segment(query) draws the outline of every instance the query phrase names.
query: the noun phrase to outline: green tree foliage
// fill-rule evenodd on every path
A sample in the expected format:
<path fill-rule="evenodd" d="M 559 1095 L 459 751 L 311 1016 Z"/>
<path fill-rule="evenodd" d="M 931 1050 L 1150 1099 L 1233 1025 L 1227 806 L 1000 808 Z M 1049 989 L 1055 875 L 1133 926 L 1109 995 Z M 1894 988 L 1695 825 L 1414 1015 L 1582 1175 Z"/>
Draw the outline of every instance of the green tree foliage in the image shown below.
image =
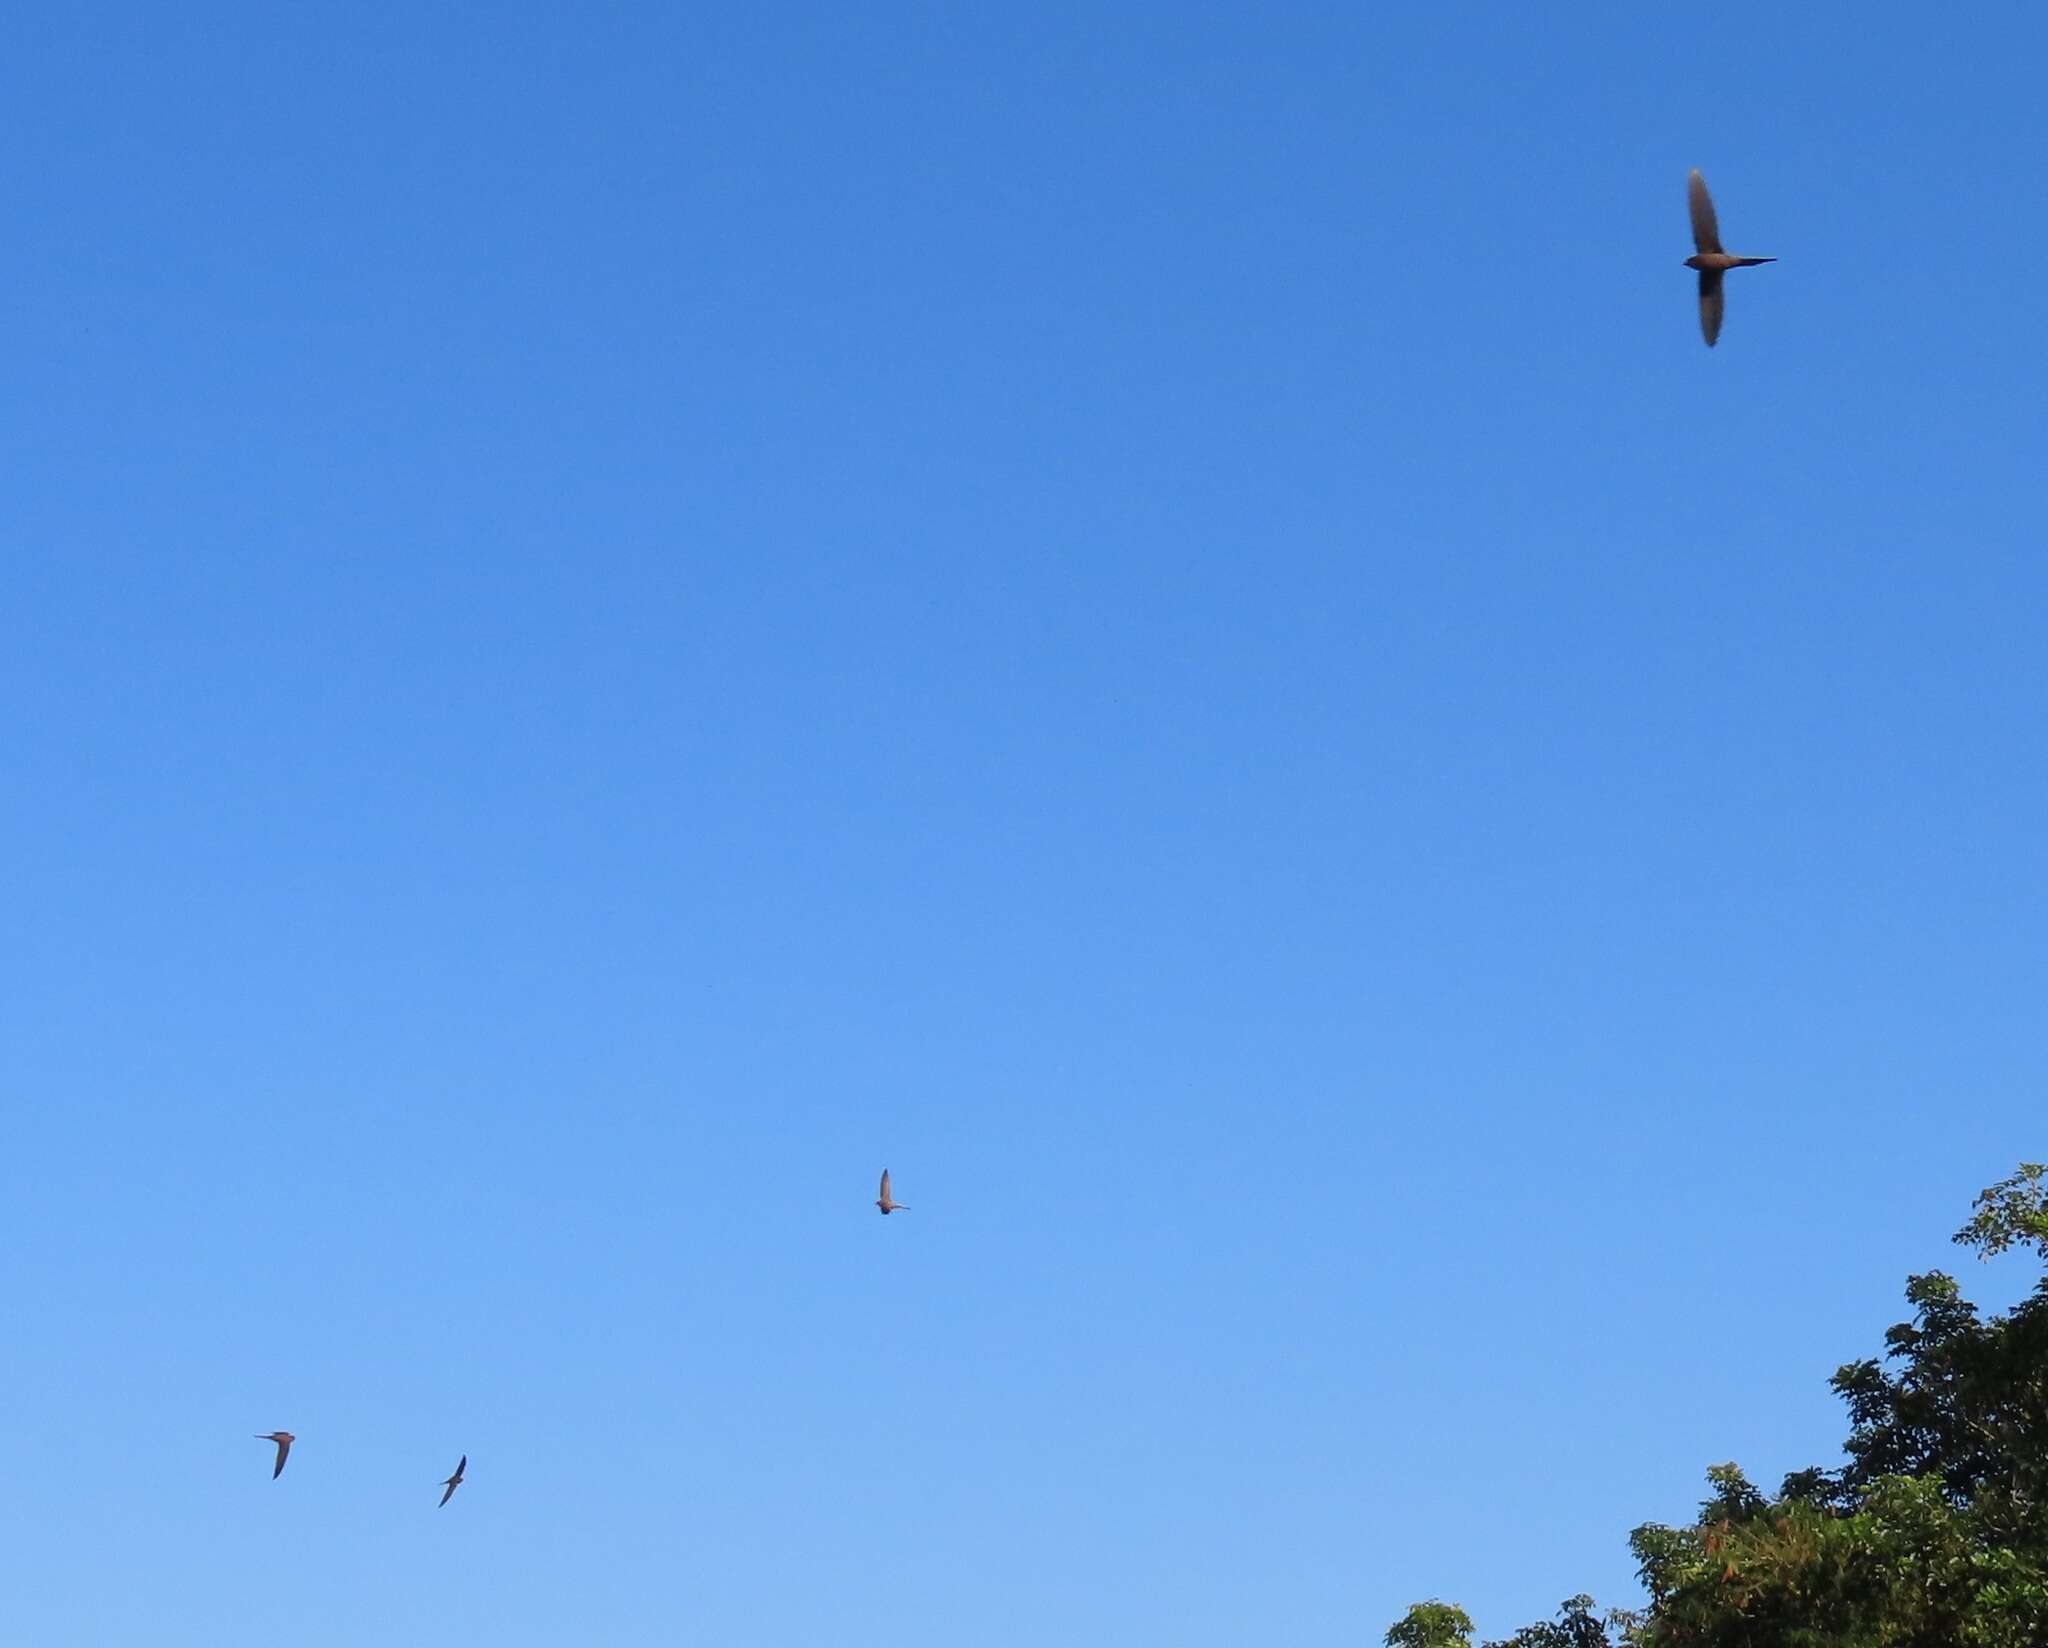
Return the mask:
<path fill-rule="evenodd" d="M 2048 1625 L 2048 1574 L 2009 1548 L 1987 1543 L 1980 1523 L 1950 1502 L 1937 1477 L 1885 1477 L 1872 1484 L 1846 1515 L 1801 1500 L 1756 1501 L 1732 1515 L 1726 1498 L 1710 1501 L 1700 1524 L 1686 1530 L 1646 1525 L 1631 1538 L 1652 1603 L 1636 1641 L 1646 1648 L 1967 1648 L 2039 1648 Z"/>
<path fill-rule="evenodd" d="M 1554 1623 L 1530 1626 L 1497 1648 L 1762 1648 L 2048 1648 L 2048 1274 L 2013 1310 L 1984 1317 L 1948 1275 L 1933 1272 L 1908 1279 L 1912 1319 L 1888 1330 L 1883 1356 L 1845 1364 L 1831 1381 L 1852 1421 L 1844 1467 L 1797 1471 L 1769 1498 L 1731 1464 L 1709 1469 L 1710 1494 L 1691 1527 L 1645 1525 L 1630 1540 L 1651 1605 L 1640 1614 L 1595 1617 L 1589 1598 L 1572 1598 Z M 1978 1197 L 1972 1218 L 1954 1238 L 1984 1258 L 2030 1248 L 2048 1265 L 2048 1169 L 2028 1164 Z M 1464 1636 L 1387 1638 L 1395 1648 L 1464 1648 L 1470 1624 Z"/>
<path fill-rule="evenodd" d="M 1470 1618 L 1462 1608 L 1435 1600 L 1412 1605 L 1403 1619 L 1388 1630 L 1384 1639 L 1387 1648 L 1469 1648 L 1473 1628 Z"/>
<path fill-rule="evenodd" d="M 1489 1643 L 1486 1648 L 1612 1648 L 1607 1622 L 1594 1612 L 1592 1598 L 1582 1594 L 1563 1602 L 1556 1620 L 1525 1627 L 1504 1641 Z M 1613 1620 L 1625 1630 L 1631 1622 L 1628 1616 L 1616 1614 Z"/>
<path fill-rule="evenodd" d="M 1982 1259 L 1992 1258 L 2016 1246 L 2031 1246 L 2048 1261 L 2048 1186 L 2044 1186 L 2048 1166 L 2023 1163 L 2018 1173 L 1979 1194 L 1972 1219 L 1953 1238 L 1957 1244 L 1974 1248 Z"/>
<path fill-rule="evenodd" d="M 1848 1405 L 1852 1422 L 1839 1489 L 1849 1504 L 1887 1476 L 1936 1477 L 1951 1505 L 1970 1512 L 2000 1541 L 2041 1551 L 2048 1494 L 2048 1275 L 2013 1311 L 1984 1320 L 1951 1277 L 1937 1272 L 1910 1278 L 1906 1292 L 1916 1316 L 1888 1330 L 1885 1368 L 1876 1358 L 1847 1364 L 1836 1373 L 1832 1386 Z M 1986 1259 L 2017 1246 L 2032 1247 L 2048 1262 L 2048 1213 L 2044 1213 L 2043 1167 L 2031 1164 L 1978 1196 L 1975 1215 L 1954 1238 Z"/>
<path fill-rule="evenodd" d="M 1605 1620 L 1594 1613 L 1592 1598 L 1579 1594 L 1562 1604 L 1557 1620 L 1525 1627 L 1511 1638 L 1485 1644 L 1482 1648 L 1614 1648 Z M 1412 1605 L 1406 1616 L 1385 1634 L 1386 1648 L 1471 1648 L 1472 1621 L 1462 1608 L 1436 1601 Z M 1633 1623 L 1634 1616 L 1618 1611 L 1609 1618 L 1623 1630 Z"/>

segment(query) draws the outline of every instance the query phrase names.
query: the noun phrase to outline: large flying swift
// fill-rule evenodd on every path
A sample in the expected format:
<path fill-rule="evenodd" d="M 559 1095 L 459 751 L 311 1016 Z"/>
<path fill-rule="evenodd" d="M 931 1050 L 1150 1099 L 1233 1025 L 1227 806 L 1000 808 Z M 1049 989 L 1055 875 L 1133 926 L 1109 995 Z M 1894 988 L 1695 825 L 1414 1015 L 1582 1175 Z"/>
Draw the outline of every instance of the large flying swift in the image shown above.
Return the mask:
<path fill-rule="evenodd" d="M 260 1434 L 257 1439 L 272 1441 L 276 1447 L 276 1458 L 273 1473 L 273 1481 L 280 1475 L 284 1467 L 292 1444 L 295 1440 L 293 1433 L 282 1431 Z"/>
<path fill-rule="evenodd" d="M 1721 246 L 1715 208 L 1701 172 L 1694 168 L 1689 177 L 1689 208 L 1697 255 L 1686 260 L 1686 266 L 1698 271 L 1700 322 L 1705 341 L 1710 348 L 1717 342 L 1724 311 L 1723 279 L 1728 269 L 1764 264 L 1777 261 L 1774 257 L 1737 256 L 1727 253 Z"/>

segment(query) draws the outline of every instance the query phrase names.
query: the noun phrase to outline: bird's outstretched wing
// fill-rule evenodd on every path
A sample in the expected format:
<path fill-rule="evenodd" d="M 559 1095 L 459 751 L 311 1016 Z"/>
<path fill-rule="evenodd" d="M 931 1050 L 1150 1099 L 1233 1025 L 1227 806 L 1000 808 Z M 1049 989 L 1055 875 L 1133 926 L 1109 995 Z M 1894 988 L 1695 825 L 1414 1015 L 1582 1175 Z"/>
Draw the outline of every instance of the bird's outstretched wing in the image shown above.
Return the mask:
<path fill-rule="evenodd" d="M 1697 253 L 1711 253 L 1722 251 L 1715 210 L 1702 174 L 1697 168 L 1690 173 L 1688 188 L 1691 222 Z"/>
<path fill-rule="evenodd" d="M 278 1440 L 276 1444 L 277 1452 L 273 1473 L 273 1480 L 277 1479 L 285 1465 L 291 1446 L 291 1442 L 287 1440 Z"/>
<path fill-rule="evenodd" d="M 881 1176 L 879 1190 L 879 1200 L 886 1202 L 891 1201 L 890 1188 L 890 1176 L 889 1171 L 885 1169 Z"/>
<path fill-rule="evenodd" d="M 1699 273 L 1699 297 L 1701 329 L 1707 345 L 1711 347 L 1715 345 L 1722 324 L 1724 307 L 1723 272 L 1718 270 L 1704 270 Z"/>

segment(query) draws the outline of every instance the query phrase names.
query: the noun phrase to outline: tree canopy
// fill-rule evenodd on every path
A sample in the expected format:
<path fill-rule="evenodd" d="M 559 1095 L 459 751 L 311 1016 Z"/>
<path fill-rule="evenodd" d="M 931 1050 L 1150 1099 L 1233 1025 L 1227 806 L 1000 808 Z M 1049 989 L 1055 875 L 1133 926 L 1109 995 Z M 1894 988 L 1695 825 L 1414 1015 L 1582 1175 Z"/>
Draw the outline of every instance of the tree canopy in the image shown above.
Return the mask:
<path fill-rule="evenodd" d="M 1585 1595 L 1568 1599 L 1553 1622 L 1533 1625 L 1485 1648 L 2036 1648 L 2048 1643 L 2048 1275 L 2011 1311 L 1984 1316 L 1945 1272 L 1911 1276 L 1905 1291 L 1913 1316 L 1887 1331 L 1883 1355 L 1844 1364 L 1830 1382 L 1850 1412 L 1843 1466 L 1795 1471 L 1768 1497 L 1732 1463 L 1707 1470 L 1711 1492 L 1691 1526 L 1644 1525 L 1629 1538 L 1650 1603 L 1644 1610 L 1597 1613 Z M 2017 1173 L 1982 1192 L 1955 1240 L 1984 1259 L 2027 1248 L 2048 1264 L 2048 1168 L 2024 1163 Z M 1470 1648 L 1472 1627 L 1462 1609 L 1434 1601 L 1417 1605 L 1385 1635 L 1389 1648 Z"/>

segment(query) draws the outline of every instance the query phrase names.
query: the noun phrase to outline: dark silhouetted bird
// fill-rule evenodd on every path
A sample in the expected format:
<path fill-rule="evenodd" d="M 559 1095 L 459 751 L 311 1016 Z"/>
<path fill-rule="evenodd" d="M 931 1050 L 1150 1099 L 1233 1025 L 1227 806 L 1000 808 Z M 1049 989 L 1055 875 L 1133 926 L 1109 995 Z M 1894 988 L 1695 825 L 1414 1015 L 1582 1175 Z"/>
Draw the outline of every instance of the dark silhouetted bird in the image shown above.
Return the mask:
<path fill-rule="evenodd" d="M 271 1441 L 276 1445 L 276 1458 L 273 1474 L 274 1481 L 282 1472 L 295 1437 L 292 1433 L 281 1431 L 262 1434 L 256 1439 Z"/>
<path fill-rule="evenodd" d="M 466 1454 L 460 1458 L 456 1471 L 444 1483 L 445 1491 L 438 1505 L 444 1508 L 458 1486 L 462 1484 L 466 1467 Z"/>
<path fill-rule="evenodd" d="M 1735 256 L 1724 251 L 1721 245 L 1714 206 L 1700 170 L 1694 169 L 1689 176 L 1689 205 L 1696 255 L 1686 260 L 1686 266 L 1699 272 L 1700 323 L 1707 346 L 1715 346 L 1722 323 L 1724 307 L 1723 281 L 1726 270 L 1775 262 L 1772 257 Z"/>
<path fill-rule="evenodd" d="M 879 1195 L 876 1204 L 884 1216 L 898 1210 L 908 1210 L 906 1205 L 894 1201 L 892 1197 L 890 1175 L 886 1168 L 881 1175 Z"/>

